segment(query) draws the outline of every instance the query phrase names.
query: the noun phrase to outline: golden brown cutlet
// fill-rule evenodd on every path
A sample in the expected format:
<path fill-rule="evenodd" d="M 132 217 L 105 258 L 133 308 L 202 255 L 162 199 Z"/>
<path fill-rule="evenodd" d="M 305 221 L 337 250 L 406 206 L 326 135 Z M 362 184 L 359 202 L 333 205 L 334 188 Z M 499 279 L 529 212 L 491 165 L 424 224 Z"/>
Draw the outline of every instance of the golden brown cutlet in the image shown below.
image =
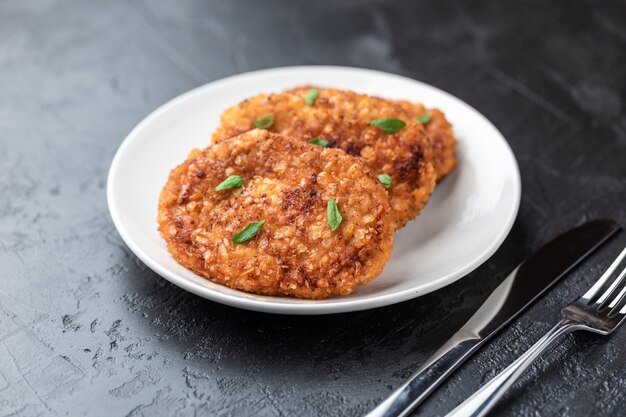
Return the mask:
<path fill-rule="evenodd" d="M 360 160 L 336 149 L 327 149 L 257 129 L 212 145 L 202 151 L 194 150 L 186 161 L 172 171 L 160 197 L 158 215 L 159 229 L 176 261 L 194 272 L 215 282 L 232 288 L 259 294 L 291 296 L 316 299 L 349 294 L 357 287 L 374 279 L 382 270 L 390 255 L 393 239 L 393 229 L 387 192 Z M 233 237 L 251 222 L 265 222 L 257 235 L 240 244 L 233 243 Z M 342 221 L 335 231 L 331 230 L 326 216 L 330 199 L 335 199 Z M 216 186 L 233 174 L 243 179 L 243 187 L 215 191 Z"/>
<path fill-rule="evenodd" d="M 350 91 L 306 86 L 274 94 L 262 94 L 248 99 L 226 110 L 221 116 L 221 124 L 213 136 L 213 142 L 218 142 L 254 128 L 254 122 L 266 115 L 273 116 L 273 123 L 266 129 L 305 142 L 317 138 L 327 140 L 330 148 L 339 148 L 351 155 L 359 157 L 374 175 L 385 174 L 391 177 L 392 183 L 388 190 L 392 220 L 396 229 L 417 215 L 427 202 L 436 184 L 436 175 L 432 160 L 431 146 L 422 125 L 398 103 Z M 375 119 L 400 119 L 406 125 L 394 133 L 389 133 L 371 124 Z M 319 94 L 310 106 L 305 99 L 312 89 L 318 90 Z"/>

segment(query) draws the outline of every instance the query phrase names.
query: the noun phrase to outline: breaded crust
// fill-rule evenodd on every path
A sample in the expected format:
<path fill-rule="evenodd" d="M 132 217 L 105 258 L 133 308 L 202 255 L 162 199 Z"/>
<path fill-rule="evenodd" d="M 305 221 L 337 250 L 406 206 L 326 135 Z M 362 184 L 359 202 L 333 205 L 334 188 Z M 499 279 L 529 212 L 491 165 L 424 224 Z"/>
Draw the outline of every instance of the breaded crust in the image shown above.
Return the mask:
<path fill-rule="evenodd" d="M 320 138 L 329 141 L 329 147 L 339 148 L 351 155 L 358 156 L 375 175 L 386 174 L 392 177 L 392 185 L 388 191 L 392 212 L 392 220 L 396 229 L 417 215 L 427 202 L 436 184 L 436 176 L 432 161 L 431 147 L 421 124 L 398 103 L 348 91 L 306 86 L 275 94 L 262 94 L 246 100 L 224 112 L 221 118 L 221 124 L 213 136 L 213 141 L 217 142 L 252 129 L 256 120 L 267 114 L 273 115 L 275 121 L 268 129 L 306 143 L 313 138 Z M 407 124 L 397 132 L 390 134 L 370 124 L 374 119 L 391 118 L 403 120 Z M 312 88 L 319 90 L 319 95 L 311 106 L 304 99 Z"/>
<path fill-rule="evenodd" d="M 203 151 L 195 150 L 184 163 L 173 170 L 160 196 L 158 215 L 159 229 L 176 261 L 200 275 L 220 284 L 253 293 L 315 299 L 351 293 L 356 287 L 372 280 L 381 272 L 390 255 L 393 242 L 393 230 L 387 193 L 360 160 L 340 151 L 303 143 L 257 129 L 210 146 Z M 249 223 L 265 221 L 261 231 L 246 243 L 236 245 L 231 239 Z M 327 219 L 327 203 L 334 197 L 343 220 L 335 232 L 330 229 Z M 216 191 L 215 187 L 232 174 L 243 178 L 243 187 Z"/>
<path fill-rule="evenodd" d="M 433 162 L 437 177 L 437 181 L 443 180 L 455 167 L 457 162 L 456 157 L 457 140 L 454 136 L 452 126 L 445 116 L 444 113 L 437 109 L 427 109 L 420 103 L 415 103 L 407 101 L 397 101 L 407 112 L 416 117 L 427 113 L 431 116 L 431 120 L 423 125 L 432 148 Z"/>

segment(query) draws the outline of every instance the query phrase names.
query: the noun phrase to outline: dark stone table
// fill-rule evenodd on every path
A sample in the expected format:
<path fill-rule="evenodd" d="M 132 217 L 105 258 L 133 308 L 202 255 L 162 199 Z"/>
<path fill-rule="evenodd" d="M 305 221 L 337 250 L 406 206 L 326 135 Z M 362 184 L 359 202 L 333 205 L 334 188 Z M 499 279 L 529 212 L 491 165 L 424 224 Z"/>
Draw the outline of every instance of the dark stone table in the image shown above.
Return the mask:
<path fill-rule="evenodd" d="M 617 1 L 508 2 L 490 1 L 250 1 L 95 1 L 43 0 L 0 2 L 0 412 L 0 416 L 360 416 L 377 403 L 427 358 L 470 315 L 472 310 L 516 264 L 553 235 L 591 218 L 612 217 L 626 225 L 626 3 Z M 146 268 L 124 245 L 109 219 L 105 198 L 106 173 L 115 150 L 132 127 L 160 104 L 194 87 L 233 74 L 269 67 L 298 64 L 329 64 L 367 67 L 409 76 L 442 88 L 470 103 L 494 122 L 510 142 L 521 167 L 523 195 L 519 216 L 509 237 L 492 259 L 458 283 L 416 300 L 375 310 L 333 316 L 289 317 L 242 311 L 207 301 L 173 286 Z M 538 361 L 497 408 L 493 415 L 542 416 L 624 416 L 626 404 L 626 328 L 608 340 L 581 334 L 570 336 Z M 622 233 L 589 259 L 469 361 L 418 410 L 424 417 L 445 414 L 537 340 L 556 320 L 560 307 L 589 285 L 626 242 Z"/>

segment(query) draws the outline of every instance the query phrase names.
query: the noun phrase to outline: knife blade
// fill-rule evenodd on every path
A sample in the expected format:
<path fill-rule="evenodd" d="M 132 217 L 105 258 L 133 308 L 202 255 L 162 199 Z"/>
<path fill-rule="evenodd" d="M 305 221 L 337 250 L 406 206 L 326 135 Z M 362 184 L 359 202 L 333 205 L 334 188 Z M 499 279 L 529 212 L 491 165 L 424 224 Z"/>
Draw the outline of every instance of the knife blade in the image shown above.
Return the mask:
<path fill-rule="evenodd" d="M 365 417 L 390 417 L 405 416 L 418 405 L 482 345 L 518 315 L 569 271 L 622 227 L 612 220 L 594 220 L 563 233 L 546 244 L 516 267 L 493 291 L 464 325 L 405 382 Z"/>

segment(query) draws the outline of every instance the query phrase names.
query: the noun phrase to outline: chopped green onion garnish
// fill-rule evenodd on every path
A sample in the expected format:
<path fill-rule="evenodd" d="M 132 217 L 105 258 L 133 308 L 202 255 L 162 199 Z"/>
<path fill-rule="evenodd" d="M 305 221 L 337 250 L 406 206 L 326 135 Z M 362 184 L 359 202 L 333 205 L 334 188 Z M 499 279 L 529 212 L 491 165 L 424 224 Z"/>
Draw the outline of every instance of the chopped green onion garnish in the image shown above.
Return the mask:
<path fill-rule="evenodd" d="M 391 134 L 395 133 L 405 126 L 407 124 L 403 121 L 398 119 L 388 118 L 383 118 L 379 119 L 376 119 L 371 122 L 371 124 L 386 132 Z"/>
<path fill-rule="evenodd" d="M 261 129 L 266 129 L 273 125 L 274 121 L 273 115 L 269 114 L 267 114 L 254 121 L 254 126 Z"/>
<path fill-rule="evenodd" d="M 226 189 L 239 188 L 243 186 L 243 181 L 241 177 L 237 175 L 231 175 L 225 180 L 216 187 L 215 190 L 218 191 Z"/>
<path fill-rule="evenodd" d="M 323 147 L 327 147 L 329 143 L 329 141 L 322 139 L 318 138 L 314 138 L 310 140 L 309 143 Z"/>
<path fill-rule="evenodd" d="M 388 189 L 391 187 L 392 180 L 390 176 L 386 174 L 379 174 L 377 177 L 378 179 L 385 188 Z"/>
<path fill-rule="evenodd" d="M 333 231 L 337 230 L 342 221 L 342 217 L 338 209 L 335 199 L 330 199 L 327 205 L 327 219 L 329 227 Z"/>
<path fill-rule="evenodd" d="M 317 89 L 314 89 L 310 90 L 305 98 L 305 101 L 307 105 L 312 106 L 320 93 Z"/>
<path fill-rule="evenodd" d="M 264 220 L 259 222 L 250 222 L 245 228 L 235 235 L 232 239 L 233 243 L 240 244 L 245 243 L 251 239 L 259 233 L 265 222 Z"/>

